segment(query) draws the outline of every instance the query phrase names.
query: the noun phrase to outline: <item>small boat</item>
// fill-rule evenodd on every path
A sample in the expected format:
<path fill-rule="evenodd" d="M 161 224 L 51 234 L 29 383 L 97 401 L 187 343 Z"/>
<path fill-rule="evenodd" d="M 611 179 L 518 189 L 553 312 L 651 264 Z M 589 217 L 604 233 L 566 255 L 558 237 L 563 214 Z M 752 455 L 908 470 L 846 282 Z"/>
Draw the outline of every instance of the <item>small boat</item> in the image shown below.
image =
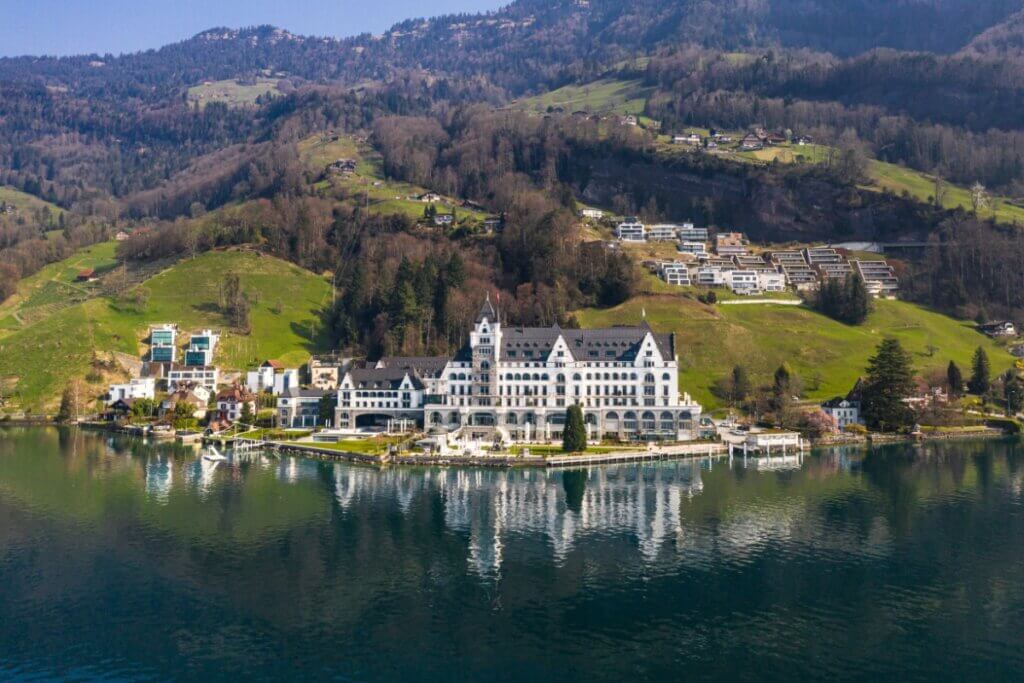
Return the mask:
<path fill-rule="evenodd" d="M 210 450 L 211 452 L 203 454 L 202 459 L 208 462 L 223 462 L 228 461 L 226 457 L 218 452 L 216 448 L 210 445 Z"/>

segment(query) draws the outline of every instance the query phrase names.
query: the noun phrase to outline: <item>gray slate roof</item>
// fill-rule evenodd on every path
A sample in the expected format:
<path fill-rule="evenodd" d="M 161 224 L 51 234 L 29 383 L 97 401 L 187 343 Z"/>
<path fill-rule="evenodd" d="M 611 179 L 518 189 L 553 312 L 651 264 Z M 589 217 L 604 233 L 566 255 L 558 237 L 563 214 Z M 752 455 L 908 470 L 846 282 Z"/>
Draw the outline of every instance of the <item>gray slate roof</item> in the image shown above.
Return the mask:
<path fill-rule="evenodd" d="M 502 330 L 501 360 L 546 359 L 559 336 L 564 338 L 574 359 L 580 361 L 630 361 L 635 360 L 641 342 L 648 333 L 652 333 L 661 354 L 667 359 L 674 358 L 674 335 L 653 333 L 647 323 L 637 326 L 630 326 L 590 329 L 562 329 L 558 325 L 548 328 L 507 328 Z M 526 352 L 532 352 L 532 356 L 525 356 Z"/>

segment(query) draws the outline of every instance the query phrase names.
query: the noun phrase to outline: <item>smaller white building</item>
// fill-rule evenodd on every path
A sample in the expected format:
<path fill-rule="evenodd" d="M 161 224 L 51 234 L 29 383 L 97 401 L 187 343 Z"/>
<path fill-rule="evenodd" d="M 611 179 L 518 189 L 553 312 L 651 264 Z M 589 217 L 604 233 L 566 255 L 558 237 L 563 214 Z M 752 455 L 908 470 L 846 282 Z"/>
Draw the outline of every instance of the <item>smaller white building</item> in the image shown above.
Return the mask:
<path fill-rule="evenodd" d="M 677 262 L 665 262 L 661 264 L 659 269 L 661 278 L 669 285 L 682 286 L 690 286 L 692 283 L 689 270 L 686 264 Z"/>
<path fill-rule="evenodd" d="M 284 369 L 279 372 L 275 373 L 273 383 L 272 392 L 275 396 L 279 396 L 293 388 L 298 388 L 300 385 L 299 369 L 288 368 L 290 369 Z"/>
<path fill-rule="evenodd" d="M 635 242 L 642 242 L 646 241 L 646 230 L 644 224 L 634 217 L 628 217 L 616 227 L 616 236 L 620 241 Z"/>
<path fill-rule="evenodd" d="M 674 224 L 654 224 L 645 228 L 646 240 L 653 241 L 672 241 L 677 240 L 678 226 Z"/>
<path fill-rule="evenodd" d="M 708 228 L 696 228 L 692 222 L 686 222 L 681 225 L 677 232 L 679 239 L 684 241 L 705 242 L 709 240 Z"/>
<path fill-rule="evenodd" d="M 173 366 L 167 373 L 168 392 L 174 393 L 184 386 L 191 385 L 204 388 L 211 392 L 215 391 L 219 381 L 219 369 L 213 366 Z"/>
<path fill-rule="evenodd" d="M 120 400 L 149 399 L 155 399 L 155 390 L 156 380 L 153 378 L 132 378 L 128 383 L 114 384 L 109 386 L 106 404 L 111 405 Z"/>
<path fill-rule="evenodd" d="M 693 256 L 698 259 L 705 259 L 710 256 L 705 242 L 695 241 L 681 241 L 677 246 L 677 251 L 683 254 L 688 254 Z"/>
<path fill-rule="evenodd" d="M 729 270 L 724 273 L 726 285 L 736 294 L 747 295 L 760 293 L 758 282 L 758 272 L 750 270 Z"/>
<path fill-rule="evenodd" d="M 850 425 L 857 424 L 861 424 L 861 419 L 859 411 L 860 406 L 859 401 L 854 401 L 844 398 L 835 398 L 821 405 L 822 411 L 833 418 L 836 422 L 839 428 L 843 429 Z"/>
<path fill-rule="evenodd" d="M 601 220 L 604 216 L 604 211 L 599 209 L 589 208 L 583 208 L 580 212 L 580 217 L 595 220 Z"/>

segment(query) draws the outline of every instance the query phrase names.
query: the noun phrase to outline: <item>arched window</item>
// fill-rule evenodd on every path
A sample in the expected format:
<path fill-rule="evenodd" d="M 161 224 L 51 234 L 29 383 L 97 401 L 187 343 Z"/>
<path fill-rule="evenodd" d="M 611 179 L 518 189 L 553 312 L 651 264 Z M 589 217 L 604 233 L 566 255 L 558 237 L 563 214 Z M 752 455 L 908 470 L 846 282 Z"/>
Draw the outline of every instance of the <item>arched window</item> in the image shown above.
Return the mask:
<path fill-rule="evenodd" d="M 578 382 L 582 380 L 581 376 L 578 372 L 573 375 L 573 381 Z"/>
<path fill-rule="evenodd" d="M 565 376 L 562 374 L 558 374 L 555 380 L 559 383 L 565 383 Z"/>
<path fill-rule="evenodd" d="M 655 381 L 655 377 L 653 373 L 648 373 L 645 375 L 644 382 L 647 383 L 654 383 Z"/>
<path fill-rule="evenodd" d="M 663 380 L 665 381 L 669 381 L 670 379 L 670 374 L 668 373 L 664 373 L 662 377 Z"/>
<path fill-rule="evenodd" d="M 654 413 L 646 410 L 642 415 L 641 419 L 643 431 L 648 432 L 655 431 L 656 427 Z"/>
<path fill-rule="evenodd" d="M 506 418 L 506 423 L 510 425 L 517 425 L 517 416 L 513 413 L 509 413 Z"/>
<path fill-rule="evenodd" d="M 438 412 L 432 412 L 430 420 L 431 424 L 436 425 L 440 425 L 442 422 L 442 415 Z"/>

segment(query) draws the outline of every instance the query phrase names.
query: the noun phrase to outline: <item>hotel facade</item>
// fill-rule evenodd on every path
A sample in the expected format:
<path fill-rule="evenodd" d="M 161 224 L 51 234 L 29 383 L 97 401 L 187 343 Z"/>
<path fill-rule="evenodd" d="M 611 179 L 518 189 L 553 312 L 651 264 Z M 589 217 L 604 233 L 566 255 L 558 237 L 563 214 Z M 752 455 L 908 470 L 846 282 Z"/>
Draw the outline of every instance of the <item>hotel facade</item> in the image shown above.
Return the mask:
<path fill-rule="evenodd" d="M 478 314 L 468 342 L 454 357 L 385 357 L 375 363 L 349 368 L 338 383 L 335 427 L 348 429 L 406 419 L 429 430 L 461 430 L 475 440 L 502 435 L 514 441 L 560 440 L 568 406 L 580 405 L 590 439 L 649 440 L 687 440 L 696 438 L 702 407 L 678 389 L 678 366 L 674 335 L 654 333 L 645 322 L 638 326 L 583 329 L 505 327 L 488 299 Z"/>

